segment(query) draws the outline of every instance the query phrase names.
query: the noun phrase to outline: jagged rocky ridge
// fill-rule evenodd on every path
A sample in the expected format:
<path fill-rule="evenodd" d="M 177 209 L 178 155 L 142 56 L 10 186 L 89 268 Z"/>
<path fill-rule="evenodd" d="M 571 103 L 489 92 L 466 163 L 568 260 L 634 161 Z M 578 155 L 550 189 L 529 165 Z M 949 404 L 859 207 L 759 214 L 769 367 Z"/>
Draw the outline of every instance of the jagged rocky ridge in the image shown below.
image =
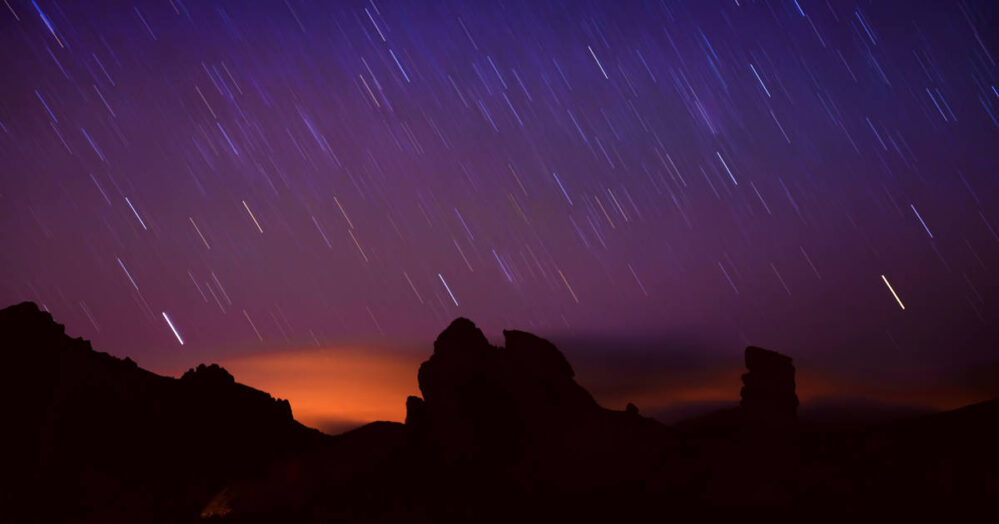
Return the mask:
<path fill-rule="evenodd" d="M 792 359 L 762 348 L 747 348 L 741 406 L 668 426 L 643 416 L 633 404 L 623 411 L 604 409 L 575 381 L 572 366 L 551 343 L 528 333 L 504 330 L 504 347 L 494 347 L 468 319 L 457 319 L 435 341 L 433 354 L 418 370 L 421 395 L 408 398 L 406 424 L 379 422 L 330 438 L 293 421 L 289 404 L 238 383 L 222 367 L 202 365 L 173 380 L 139 369 L 133 362 L 94 352 L 85 340 L 67 338 L 62 327 L 31 303 L 0 310 L 0 335 L 10 367 L 4 385 L 13 454 L 5 474 L 18 485 L 3 502 L 17 521 L 178 522 L 218 519 L 227 522 L 365 522 L 634 521 L 690 514 L 702 519 L 790 511 L 870 515 L 873 510 L 926 517 L 927 511 L 975 508 L 999 494 L 999 402 L 991 401 L 952 412 L 845 430 L 813 426 L 798 420 Z"/>
<path fill-rule="evenodd" d="M 179 522 L 194 520 L 208 499 L 234 479 L 251 476 L 275 459 L 318 444 L 329 438 L 294 421 L 288 402 L 235 382 L 232 376 L 218 365 L 201 365 L 177 379 L 160 376 L 139 368 L 134 362 L 94 351 L 88 341 L 67 336 L 63 327 L 31 302 L 0 310 L 0 338 L 7 370 L 1 383 L 3 388 L 6 450 L 11 450 L 3 472 L 13 489 L 4 491 L 3 508 L 24 522 L 157 520 Z"/>

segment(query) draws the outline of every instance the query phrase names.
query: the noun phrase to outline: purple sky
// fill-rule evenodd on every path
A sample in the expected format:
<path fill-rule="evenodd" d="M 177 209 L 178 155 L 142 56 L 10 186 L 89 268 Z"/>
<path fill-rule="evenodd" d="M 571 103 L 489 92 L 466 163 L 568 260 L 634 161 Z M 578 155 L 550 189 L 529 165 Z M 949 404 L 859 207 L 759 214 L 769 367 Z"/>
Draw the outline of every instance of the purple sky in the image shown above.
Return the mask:
<path fill-rule="evenodd" d="M 632 354 L 722 356 L 729 365 L 750 342 L 792 354 L 800 364 L 878 381 L 939 379 L 973 387 L 972 371 L 998 359 L 999 277 L 999 36 L 996 5 L 989 1 L 702 0 L 687 2 L 424 2 L 182 1 L 95 2 L 6 0 L 0 8 L 0 304 L 33 299 L 97 347 L 159 370 L 232 356 L 316 346 L 403 346 L 428 353 L 433 336 L 457 315 L 472 318 L 496 341 L 501 328 L 518 328 L 568 342 L 568 352 L 609 361 Z"/>

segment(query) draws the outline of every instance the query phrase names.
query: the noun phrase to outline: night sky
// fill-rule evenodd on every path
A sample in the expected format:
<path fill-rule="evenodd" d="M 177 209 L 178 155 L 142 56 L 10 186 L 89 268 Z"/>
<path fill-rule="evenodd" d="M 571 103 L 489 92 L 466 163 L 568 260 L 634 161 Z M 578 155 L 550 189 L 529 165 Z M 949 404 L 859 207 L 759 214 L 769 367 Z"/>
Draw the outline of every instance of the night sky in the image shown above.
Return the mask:
<path fill-rule="evenodd" d="M 32 299 L 100 349 L 172 375 L 201 361 L 278 360 L 314 348 L 336 363 L 338 348 L 349 348 L 351 363 L 367 356 L 415 364 L 430 352 L 432 339 L 452 318 L 465 315 L 501 343 L 500 328 L 523 329 L 556 340 L 596 387 L 609 372 L 621 385 L 690 368 L 739 367 L 747 343 L 778 349 L 843 394 L 877 391 L 904 402 L 999 395 L 999 8 L 990 1 L 306 2 L 302 1 L 5 1 L 0 8 L 0 305 Z"/>

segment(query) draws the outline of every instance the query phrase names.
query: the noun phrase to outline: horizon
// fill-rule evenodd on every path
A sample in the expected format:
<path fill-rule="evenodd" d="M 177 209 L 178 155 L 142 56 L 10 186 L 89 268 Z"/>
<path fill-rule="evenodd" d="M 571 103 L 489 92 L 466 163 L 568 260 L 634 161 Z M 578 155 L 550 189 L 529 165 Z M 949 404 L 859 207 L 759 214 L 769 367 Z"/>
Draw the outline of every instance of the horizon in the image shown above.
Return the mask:
<path fill-rule="evenodd" d="M 232 373 L 236 381 L 289 401 L 296 420 L 331 435 L 378 421 L 403 422 L 405 418 L 405 398 L 410 395 L 421 396 L 416 380 L 418 365 L 432 354 L 431 345 L 422 358 L 407 352 L 400 358 L 398 353 L 389 351 L 384 354 L 355 347 L 331 347 L 285 350 L 221 359 L 203 364 L 217 363 Z M 628 403 L 635 404 L 644 415 L 668 423 L 738 404 L 739 377 L 744 371 L 741 349 L 732 353 L 734 360 L 712 370 L 698 370 L 693 376 L 679 377 L 685 368 L 663 369 L 659 374 L 643 377 L 643 387 L 632 387 L 626 373 L 609 373 L 598 363 L 573 358 L 561 347 L 576 372 L 579 384 L 591 392 L 600 406 L 622 411 Z M 890 385 L 879 388 L 849 380 L 844 376 L 823 376 L 817 369 L 803 368 L 796 359 L 798 394 L 805 414 L 813 407 L 864 406 L 892 410 L 946 411 L 997 398 L 991 389 L 962 388 L 960 383 Z M 371 374 L 352 376 L 353 389 L 328 382 L 357 370 L 358 366 Z M 180 369 L 146 368 L 162 375 L 177 378 L 201 362 Z M 363 366 L 353 361 L 360 353 L 369 360 Z M 390 382 L 384 381 L 389 371 L 402 371 Z M 303 365 L 309 367 L 290 377 L 291 370 Z M 342 352 L 349 358 L 345 363 L 338 360 Z M 360 394 L 365 395 L 359 403 L 352 403 Z M 303 364 L 301 360 L 310 356 L 315 357 Z"/>
<path fill-rule="evenodd" d="M 409 349 L 381 347 L 376 349 L 354 346 L 350 347 L 311 347 L 294 351 L 282 350 L 244 355 L 172 369 L 161 369 L 135 362 L 139 367 L 174 380 L 202 365 L 218 365 L 229 372 L 237 382 L 289 403 L 294 420 L 333 436 L 376 422 L 402 423 L 406 418 L 408 396 L 422 396 L 416 372 L 434 350 L 422 355 Z M 623 412 L 627 405 L 637 405 L 640 413 L 666 424 L 691 420 L 740 405 L 733 391 L 746 369 L 741 365 L 741 351 L 729 362 L 713 366 L 689 357 L 704 353 L 691 351 L 666 353 L 631 344 L 629 358 L 609 363 L 598 353 L 577 347 L 562 352 L 574 370 L 577 383 L 591 393 L 600 407 Z M 998 399 L 980 392 L 923 383 L 900 389 L 889 384 L 878 388 L 841 376 L 827 376 L 813 368 L 796 366 L 796 391 L 804 419 L 821 423 L 876 420 L 886 421 L 951 410 Z M 503 343 L 489 337 L 491 346 L 503 349 Z M 52 315 L 30 301 L 30 309 Z M 64 335 L 70 339 L 88 341 L 67 331 Z M 91 344 L 92 351 L 105 353 Z M 53 317 L 53 325 L 62 325 Z"/>
<path fill-rule="evenodd" d="M 404 422 L 406 397 L 410 395 L 420 396 L 415 370 L 433 353 L 433 342 L 427 342 L 425 351 L 416 351 L 413 346 L 365 346 L 361 344 L 271 350 L 226 356 L 218 360 L 158 367 L 135 361 L 141 367 L 167 377 L 178 378 L 200 364 L 218 364 L 230 372 L 236 381 L 290 402 L 294 419 L 328 434 L 337 434 L 377 421 Z M 610 363 L 585 345 L 562 346 L 555 344 L 574 368 L 577 380 L 604 407 L 622 411 L 629 402 L 638 406 L 642 413 L 666 424 L 738 404 L 737 389 L 742 372 L 742 349 L 725 352 L 731 361 L 713 367 L 690 357 L 705 353 L 687 348 L 663 352 L 647 345 L 630 343 L 630 357 Z M 813 408 L 845 406 L 885 409 L 885 414 L 950 410 L 995 398 L 991 390 L 961 388 L 959 383 L 928 384 L 922 380 L 912 384 L 875 387 L 849 379 L 845 373 L 830 376 L 795 360 L 798 378 L 797 394 L 806 413 Z M 503 348 L 502 336 L 483 331 L 492 345 Z M 129 355 L 113 355 L 122 359 Z"/>

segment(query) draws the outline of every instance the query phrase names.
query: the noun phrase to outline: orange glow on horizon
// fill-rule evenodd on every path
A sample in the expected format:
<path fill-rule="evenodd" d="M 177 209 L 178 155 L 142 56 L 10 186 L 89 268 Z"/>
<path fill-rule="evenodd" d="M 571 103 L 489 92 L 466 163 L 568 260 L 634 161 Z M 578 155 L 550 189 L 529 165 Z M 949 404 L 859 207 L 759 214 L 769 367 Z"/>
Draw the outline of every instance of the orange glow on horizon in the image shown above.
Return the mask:
<path fill-rule="evenodd" d="M 420 395 L 417 379 L 418 365 L 430 355 L 366 347 L 348 347 L 286 351 L 223 359 L 220 363 L 233 374 L 237 381 L 289 401 L 295 419 L 308 426 L 334 435 L 376 420 L 404 422 L 407 395 Z M 689 404 L 739 401 L 743 369 L 734 367 L 696 373 L 689 376 L 666 376 L 647 381 L 642 385 L 629 384 L 628 376 L 613 377 L 600 375 L 598 369 L 582 369 L 577 379 L 585 389 L 601 382 L 593 396 L 602 406 L 621 410 L 629 402 L 635 403 L 644 414 Z M 941 410 L 952 409 L 981 400 L 969 392 L 952 389 L 932 389 L 883 384 L 868 384 L 811 370 L 797 370 L 797 393 L 802 404 L 829 398 L 865 398 L 887 404 L 928 407 Z"/>
<path fill-rule="evenodd" d="M 417 371 L 423 357 L 411 354 L 362 348 L 328 348 L 311 350 L 288 351 L 231 358 L 220 362 L 239 382 L 267 392 L 275 397 L 289 400 L 295 419 L 308 426 L 330 433 L 337 433 L 374 421 L 384 420 L 401 422 L 405 420 L 405 406 L 407 395 L 419 395 Z"/>

